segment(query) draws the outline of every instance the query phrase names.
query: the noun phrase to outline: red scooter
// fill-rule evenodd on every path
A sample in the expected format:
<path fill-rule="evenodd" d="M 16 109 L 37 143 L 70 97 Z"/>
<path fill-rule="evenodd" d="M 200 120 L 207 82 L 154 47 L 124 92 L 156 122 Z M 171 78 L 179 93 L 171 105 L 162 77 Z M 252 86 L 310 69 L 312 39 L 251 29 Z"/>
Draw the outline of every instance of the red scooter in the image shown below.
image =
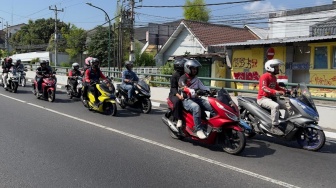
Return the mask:
<path fill-rule="evenodd" d="M 32 84 L 33 90 L 33 94 L 36 95 L 37 99 L 43 98 L 41 99 L 47 100 L 50 102 L 54 102 L 55 98 L 56 86 L 56 81 L 53 75 L 51 74 L 46 74 L 48 75 L 43 75 L 42 89 L 42 93 L 40 94 L 38 94 L 38 85 L 36 79 L 34 79 L 34 83 Z"/>
<path fill-rule="evenodd" d="M 246 143 L 246 139 L 244 133 L 244 129 L 240 126 L 239 111 L 238 107 L 232 100 L 229 94 L 225 89 L 222 89 L 217 92 L 217 95 L 212 95 L 207 92 L 203 92 L 202 97 L 206 98 L 216 113 L 216 116 L 210 117 L 204 112 L 202 112 L 202 124 L 207 125 L 207 129 L 205 132 L 207 136 L 205 139 L 199 139 L 194 131 L 194 124 L 193 115 L 189 112 L 184 109 L 183 112 L 183 118 L 184 116 L 183 124 L 181 128 L 176 128 L 176 121 L 172 115 L 173 104 L 168 98 L 168 110 L 162 120 L 168 127 L 171 137 L 178 139 L 190 138 L 206 144 L 216 145 L 223 149 L 227 153 L 236 155 L 243 151 L 245 147 Z M 198 92 L 198 96 L 202 93 Z"/>

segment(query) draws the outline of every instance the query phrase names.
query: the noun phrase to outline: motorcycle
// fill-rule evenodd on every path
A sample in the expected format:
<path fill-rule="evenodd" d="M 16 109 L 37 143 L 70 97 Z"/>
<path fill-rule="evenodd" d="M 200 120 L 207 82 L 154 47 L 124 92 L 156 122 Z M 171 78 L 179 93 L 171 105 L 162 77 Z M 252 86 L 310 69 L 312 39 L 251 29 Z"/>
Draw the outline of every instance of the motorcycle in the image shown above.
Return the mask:
<path fill-rule="evenodd" d="M 272 137 L 281 138 L 289 141 L 296 140 L 301 148 L 312 151 L 316 151 L 320 149 L 324 146 L 326 138 L 322 128 L 318 125 L 319 115 L 310 93 L 305 83 L 300 83 L 297 87 L 290 95 L 287 91 L 285 97 L 290 100 L 288 101 L 293 111 L 288 118 L 284 119 L 280 117 L 279 118 L 280 123 L 278 128 L 284 132 L 284 135 L 280 136 L 272 134 L 271 129 L 271 114 L 269 110 L 258 105 L 255 98 L 245 97 L 238 97 L 238 104 L 240 109 L 241 117 L 253 130 L 247 137 L 252 137 L 257 134 L 266 135 Z M 280 86 L 284 87 L 284 83 L 279 83 Z M 279 98 L 279 100 L 284 100 L 284 98 Z"/>
<path fill-rule="evenodd" d="M 65 86 L 67 94 L 69 98 L 70 99 L 74 98 L 72 97 L 80 98 L 82 94 L 82 88 L 83 86 L 82 81 L 83 77 L 79 76 L 76 79 L 77 83 L 77 87 L 75 88 L 73 88 L 73 86 L 69 84 L 69 80 L 70 81 L 68 78 L 68 84 L 66 85 Z"/>
<path fill-rule="evenodd" d="M 88 93 L 88 100 L 86 103 L 81 96 L 81 100 L 85 107 L 89 109 L 89 110 L 93 110 L 99 112 L 109 115 L 116 116 L 117 112 L 117 108 L 115 98 L 116 98 L 114 94 L 115 89 L 111 79 L 108 78 L 108 81 L 103 81 L 98 83 L 94 83 L 99 92 L 99 97 L 98 97 L 100 104 L 97 109 L 93 104 L 95 103 L 94 91 L 89 90 Z"/>
<path fill-rule="evenodd" d="M 27 86 L 26 85 L 26 81 L 25 77 L 26 73 L 24 73 L 28 70 L 26 69 L 21 70 L 23 69 L 17 69 L 17 73 L 19 77 L 18 84 L 23 87 Z"/>
<path fill-rule="evenodd" d="M 19 76 L 17 73 L 18 72 L 14 69 L 12 67 L 8 73 L 7 80 L 7 82 L 8 84 L 6 89 L 4 90 L 9 91 L 15 93 L 17 93 L 18 86 Z"/>
<path fill-rule="evenodd" d="M 56 82 L 54 77 L 55 72 L 53 72 L 53 74 L 51 74 L 43 75 L 42 89 L 42 93 L 40 95 L 38 92 L 38 84 L 35 78 L 34 81 L 32 85 L 33 89 L 32 91 L 35 96 L 39 99 L 41 98 L 42 99 L 47 100 L 50 102 L 54 102 L 55 98 L 56 88 Z"/>
<path fill-rule="evenodd" d="M 246 143 L 246 139 L 244 133 L 244 129 L 240 126 L 239 111 L 238 107 L 232 100 L 229 94 L 225 89 L 221 89 L 215 94 L 204 93 L 199 95 L 203 95 L 204 99 L 208 100 L 211 106 L 216 113 L 216 115 L 212 117 L 203 111 L 202 114 L 202 124 L 207 125 L 206 132 L 206 139 L 201 139 L 197 137 L 196 133 L 194 133 L 194 122 L 192 113 L 188 112 L 184 108 L 183 113 L 184 118 L 182 128 L 177 128 L 176 125 L 177 122 L 172 115 L 172 111 L 174 107 L 172 102 L 168 99 L 167 103 L 168 105 L 168 110 L 162 118 L 162 121 L 168 126 L 168 130 L 172 138 L 177 139 L 191 138 L 192 139 L 204 143 L 221 147 L 227 153 L 236 155 L 240 153 L 244 150 Z"/>
<path fill-rule="evenodd" d="M 116 100 L 119 105 L 123 110 L 127 106 L 135 108 L 140 108 L 142 112 L 146 114 L 150 113 L 152 106 L 150 98 L 151 94 L 150 93 L 150 86 L 143 80 L 141 79 L 137 82 L 133 82 L 133 84 L 135 95 L 134 93 L 132 99 L 134 102 L 132 103 L 128 102 L 128 91 L 122 88 L 120 84 L 117 84 Z"/>

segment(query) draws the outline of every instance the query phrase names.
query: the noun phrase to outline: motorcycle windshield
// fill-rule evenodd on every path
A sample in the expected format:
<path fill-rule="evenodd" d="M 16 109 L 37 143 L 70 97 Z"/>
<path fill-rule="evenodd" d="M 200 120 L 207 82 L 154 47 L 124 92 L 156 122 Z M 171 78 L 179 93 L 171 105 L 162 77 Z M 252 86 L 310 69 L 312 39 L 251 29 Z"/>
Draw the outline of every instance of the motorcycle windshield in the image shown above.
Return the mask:
<path fill-rule="evenodd" d="M 139 86 L 143 89 L 148 92 L 150 89 L 149 85 L 143 80 L 139 80 L 138 83 Z"/>
<path fill-rule="evenodd" d="M 113 92 L 113 87 L 108 87 L 107 84 L 103 83 L 102 84 L 101 82 L 100 87 L 104 92 L 109 93 L 113 93 L 114 91 Z"/>
<path fill-rule="evenodd" d="M 233 111 L 238 112 L 238 108 L 237 106 L 232 99 L 230 95 L 227 91 L 228 90 L 222 89 L 218 91 L 217 96 L 217 100 L 226 105 L 230 107 Z"/>
<path fill-rule="evenodd" d="M 305 83 L 300 83 L 298 86 L 297 95 L 297 99 L 299 100 L 306 105 L 312 108 L 317 112 L 317 110 L 310 93 L 308 88 Z"/>

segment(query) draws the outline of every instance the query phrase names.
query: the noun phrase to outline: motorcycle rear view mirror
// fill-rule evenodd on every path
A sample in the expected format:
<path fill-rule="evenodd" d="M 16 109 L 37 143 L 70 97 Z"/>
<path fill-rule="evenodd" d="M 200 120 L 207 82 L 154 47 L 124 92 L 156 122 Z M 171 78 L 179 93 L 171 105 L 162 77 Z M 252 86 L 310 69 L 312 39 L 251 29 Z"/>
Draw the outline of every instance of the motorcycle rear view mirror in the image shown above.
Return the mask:
<path fill-rule="evenodd" d="M 56 74 L 56 71 L 51 72 L 54 74 Z"/>

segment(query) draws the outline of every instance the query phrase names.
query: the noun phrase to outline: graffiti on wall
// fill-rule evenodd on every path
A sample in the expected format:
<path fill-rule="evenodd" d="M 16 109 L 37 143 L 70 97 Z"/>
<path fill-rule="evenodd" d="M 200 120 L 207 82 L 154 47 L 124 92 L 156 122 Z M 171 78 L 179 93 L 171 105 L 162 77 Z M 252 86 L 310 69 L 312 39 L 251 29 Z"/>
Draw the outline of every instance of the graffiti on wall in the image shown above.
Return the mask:
<path fill-rule="evenodd" d="M 258 72 L 254 71 L 255 72 L 236 72 L 232 74 L 234 74 L 234 78 L 236 79 L 243 80 L 259 80 L 260 76 Z"/>
<path fill-rule="evenodd" d="M 258 63 L 257 59 L 243 58 L 233 58 L 233 63 L 232 61 L 233 67 L 238 68 L 249 68 L 247 69 L 256 68 L 258 64 Z"/>
<path fill-rule="evenodd" d="M 326 78 L 326 75 L 320 75 L 314 74 L 311 78 L 310 83 L 318 85 L 335 85 L 336 83 L 333 82 L 336 82 L 336 76 L 334 76 L 331 78 Z"/>

